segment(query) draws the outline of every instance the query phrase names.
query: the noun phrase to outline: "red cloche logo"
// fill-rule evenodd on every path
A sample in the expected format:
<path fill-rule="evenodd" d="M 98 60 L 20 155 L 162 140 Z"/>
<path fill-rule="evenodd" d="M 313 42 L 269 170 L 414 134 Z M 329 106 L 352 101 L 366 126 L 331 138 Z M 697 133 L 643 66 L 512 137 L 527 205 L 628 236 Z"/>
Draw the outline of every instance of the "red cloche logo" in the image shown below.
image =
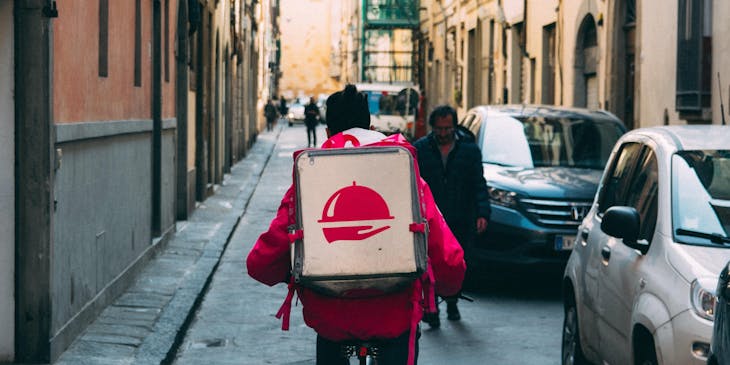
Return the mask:
<path fill-rule="evenodd" d="M 374 190 L 365 186 L 358 186 L 354 180 L 352 185 L 339 189 L 327 200 L 319 223 L 343 223 L 335 227 L 322 227 L 324 235 L 329 244 L 338 241 L 358 241 L 366 239 L 390 228 L 389 224 L 376 228 L 361 221 L 388 220 L 395 218 L 390 215 L 389 209 L 384 199 Z"/>

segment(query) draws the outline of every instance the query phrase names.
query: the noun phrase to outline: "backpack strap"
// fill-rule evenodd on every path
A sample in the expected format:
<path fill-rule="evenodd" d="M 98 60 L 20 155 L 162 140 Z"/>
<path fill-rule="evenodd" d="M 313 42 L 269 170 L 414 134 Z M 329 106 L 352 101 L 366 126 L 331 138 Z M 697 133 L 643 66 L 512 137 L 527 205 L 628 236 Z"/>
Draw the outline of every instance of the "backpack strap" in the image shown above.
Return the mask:
<path fill-rule="evenodd" d="M 422 222 L 420 223 L 413 223 L 409 224 L 409 230 L 410 232 L 419 233 L 424 233 L 426 230 L 426 224 Z"/>
<path fill-rule="evenodd" d="M 296 284 L 294 276 L 292 274 L 288 284 L 288 293 L 275 317 L 278 319 L 282 319 L 282 331 L 289 331 L 290 317 L 293 297 L 296 289 Z M 303 238 L 303 230 L 295 230 L 295 208 L 296 204 L 294 194 L 291 194 L 289 201 L 288 217 L 289 229 L 288 236 L 290 244 L 294 244 L 297 240 Z"/>
<path fill-rule="evenodd" d="M 415 355 L 416 333 L 418 328 L 418 324 L 421 320 L 421 312 L 417 310 L 418 306 L 421 305 L 422 300 L 421 295 L 422 285 L 416 284 L 417 288 L 414 288 L 412 298 L 411 297 L 412 312 L 410 324 L 410 330 L 408 344 L 408 359 L 407 364 L 411 365 L 415 364 Z M 417 280 L 416 283 L 420 283 Z"/>
<path fill-rule="evenodd" d="M 429 266 L 426 273 L 421 276 L 423 299 L 425 300 L 424 309 L 425 313 L 435 313 L 437 310 L 435 303 L 435 280 L 433 274 L 433 272 Z"/>
<path fill-rule="evenodd" d="M 295 284 L 293 276 L 288 285 L 288 293 L 285 299 L 277 313 L 275 317 L 278 319 L 282 319 L 282 331 L 288 331 L 289 329 L 290 317 L 293 297 L 295 290 Z"/>
<path fill-rule="evenodd" d="M 408 360 L 407 364 L 411 365 L 415 364 L 415 347 L 418 325 L 421 320 L 422 312 L 416 309 L 421 305 L 425 311 L 429 313 L 432 313 L 436 311 L 435 305 L 434 280 L 433 274 L 429 266 L 426 273 L 421 276 L 419 280 L 415 281 L 415 286 L 411 300 L 412 312 L 410 325 Z"/>
<path fill-rule="evenodd" d="M 297 240 L 299 240 L 303 239 L 303 230 L 299 229 L 299 230 L 294 229 L 294 226 L 289 226 L 292 228 L 288 234 L 288 236 L 290 244 L 294 244 Z"/>

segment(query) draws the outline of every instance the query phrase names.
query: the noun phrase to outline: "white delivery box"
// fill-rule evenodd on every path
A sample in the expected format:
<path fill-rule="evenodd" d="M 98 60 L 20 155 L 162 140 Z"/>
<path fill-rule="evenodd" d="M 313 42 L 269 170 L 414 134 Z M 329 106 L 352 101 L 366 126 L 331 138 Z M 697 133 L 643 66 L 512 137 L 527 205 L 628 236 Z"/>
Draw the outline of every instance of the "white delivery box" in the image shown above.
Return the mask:
<path fill-rule="evenodd" d="M 398 290 L 408 285 L 427 269 L 427 226 L 421 216 L 413 157 L 407 149 L 399 146 L 370 147 L 307 150 L 299 154 L 295 161 L 295 177 L 298 201 L 296 223 L 292 230 L 296 238 L 292 250 L 292 273 L 296 282 L 329 295 L 343 297 L 362 297 L 379 295 Z"/>

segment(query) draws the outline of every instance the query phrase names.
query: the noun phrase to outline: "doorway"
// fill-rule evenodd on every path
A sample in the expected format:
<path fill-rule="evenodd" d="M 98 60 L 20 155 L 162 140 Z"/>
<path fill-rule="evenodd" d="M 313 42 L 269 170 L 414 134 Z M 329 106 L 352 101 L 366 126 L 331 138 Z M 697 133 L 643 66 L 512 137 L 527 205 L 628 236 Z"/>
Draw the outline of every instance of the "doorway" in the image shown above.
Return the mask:
<path fill-rule="evenodd" d="M 598 48 L 596 23 L 592 15 L 587 15 L 583 20 L 579 29 L 576 45 L 575 56 L 575 73 L 574 106 L 579 107 L 586 107 L 592 109 L 596 109 L 600 106 L 598 98 L 598 80 L 597 76 L 598 64 Z"/>

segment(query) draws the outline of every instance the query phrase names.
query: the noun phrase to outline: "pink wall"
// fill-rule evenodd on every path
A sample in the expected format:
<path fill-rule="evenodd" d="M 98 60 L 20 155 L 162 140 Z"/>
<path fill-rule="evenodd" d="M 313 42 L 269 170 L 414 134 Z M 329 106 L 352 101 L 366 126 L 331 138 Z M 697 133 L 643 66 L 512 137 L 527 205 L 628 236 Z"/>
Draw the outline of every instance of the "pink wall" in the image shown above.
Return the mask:
<path fill-rule="evenodd" d="M 53 20 L 53 61 L 53 96 L 54 118 L 56 123 L 114 120 L 143 120 L 151 118 L 152 24 L 152 0 L 141 0 L 141 24 L 142 28 L 141 59 L 141 87 L 134 87 L 134 64 L 135 0 L 119 1 L 109 0 L 108 77 L 99 77 L 98 60 L 99 2 L 86 0 L 64 0 L 59 6 L 59 17 Z M 163 6 L 165 1 L 169 1 L 169 42 L 170 82 L 164 82 L 164 62 L 162 67 L 163 77 L 163 118 L 174 118 L 174 84 L 175 78 L 174 43 L 177 9 L 177 0 L 162 0 Z M 162 24 L 164 37 L 164 16 Z"/>

